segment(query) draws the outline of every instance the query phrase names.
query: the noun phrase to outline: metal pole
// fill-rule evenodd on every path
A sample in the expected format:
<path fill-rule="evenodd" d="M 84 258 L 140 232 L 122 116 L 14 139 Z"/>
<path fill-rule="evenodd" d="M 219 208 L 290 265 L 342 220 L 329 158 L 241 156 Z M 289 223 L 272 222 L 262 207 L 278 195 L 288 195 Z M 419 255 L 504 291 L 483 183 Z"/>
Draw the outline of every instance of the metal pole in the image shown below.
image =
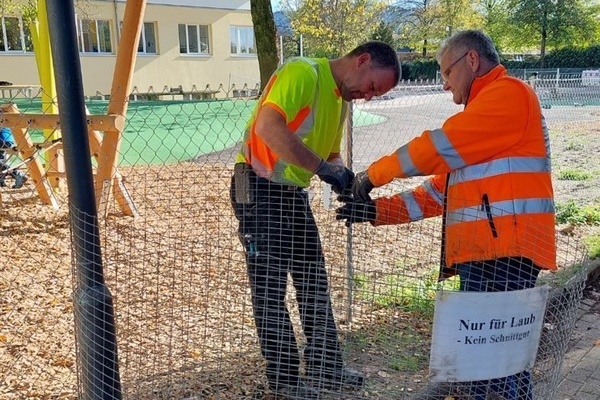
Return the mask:
<path fill-rule="evenodd" d="M 346 238 L 347 274 L 347 300 L 346 319 L 347 323 L 351 323 L 353 315 L 352 312 L 353 297 L 354 277 L 353 250 L 352 234 L 353 230 L 352 224 L 348 225 Z M 346 163 L 350 169 L 354 170 L 353 149 L 353 102 L 349 102 L 348 107 L 348 117 L 346 127 Z"/>
<path fill-rule="evenodd" d="M 54 61 L 61 130 L 63 134 L 63 147 L 69 196 L 71 239 L 76 267 L 76 286 L 74 292 L 74 307 L 75 331 L 78 349 L 78 366 L 80 370 L 79 400 L 118 400 L 122 399 L 118 363 L 112 297 L 104 282 L 92 169 L 80 62 L 75 25 L 74 1 L 47 0 L 47 9 L 52 56 Z"/>
<path fill-rule="evenodd" d="M 284 61 L 283 41 L 283 35 L 280 35 L 279 37 L 280 55 L 280 63 L 278 64 L 282 65 Z"/>

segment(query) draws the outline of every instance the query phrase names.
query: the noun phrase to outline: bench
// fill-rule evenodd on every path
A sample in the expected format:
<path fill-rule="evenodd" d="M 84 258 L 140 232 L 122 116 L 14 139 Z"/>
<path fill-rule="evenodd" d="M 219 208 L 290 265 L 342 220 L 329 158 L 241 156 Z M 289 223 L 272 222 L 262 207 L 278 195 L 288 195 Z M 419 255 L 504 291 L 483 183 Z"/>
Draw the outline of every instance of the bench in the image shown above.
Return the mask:
<path fill-rule="evenodd" d="M 0 85 L 0 90 L 2 94 L 2 98 L 6 98 L 6 92 L 8 92 L 9 96 L 8 98 L 14 98 L 20 94 L 27 98 L 31 99 L 32 98 L 37 97 L 40 93 L 41 85 L 15 85 L 11 84 L 9 85 Z"/>
<path fill-rule="evenodd" d="M 182 95 L 183 100 L 207 100 L 214 99 L 216 94 L 220 92 L 219 90 L 211 90 L 208 86 L 202 90 L 198 90 L 195 85 L 192 85 L 192 89 L 189 91 L 184 91 L 181 85 L 177 87 L 171 87 L 169 91 L 170 95 Z"/>
<path fill-rule="evenodd" d="M 181 100 L 209 100 L 214 99 L 216 94 L 220 92 L 220 90 L 211 90 L 208 86 L 203 90 L 198 90 L 194 84 L 190 91 L 184 91 L 181 85 L 177 87 L 169 87 L 165 86 L 161 92 L 153 91 L 152 85 L 147 92 L 141 92 L 137 91 L 137 87 L 134 86 L 133 90 L 129 97 L 130 100 L 138 101 L 139 100 L 155 101 L 168 99 L 169 100 L 175 100 L 175 96 L 181 96 Z"/>

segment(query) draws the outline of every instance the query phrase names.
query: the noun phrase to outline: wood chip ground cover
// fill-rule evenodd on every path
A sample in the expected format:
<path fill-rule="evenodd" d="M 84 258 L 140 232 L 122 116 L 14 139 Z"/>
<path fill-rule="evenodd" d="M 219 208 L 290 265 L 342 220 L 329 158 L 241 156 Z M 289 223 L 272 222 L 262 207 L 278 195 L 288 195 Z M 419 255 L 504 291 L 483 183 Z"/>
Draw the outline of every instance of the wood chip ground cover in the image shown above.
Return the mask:
<path fill-rule="evenodd" d="M 229 166 L 182 163 L 173 166 L 129 167 L 121 171 L 141 217 L 136 220 L 122 216 L 114 203 L 107 218 L 100 218 L 101 245 L 107 283 L 114 298 L 123 389 L 129 398 L 150 399 L 236 399 L 268 396 L 250 305 L 250 295 L 234 217 L 228 201 Z M 73 282 L 70 235 L 64 189 L 59 194 L 62 200 L 59 211 L 40 204 L 30 182 L 22 189 L 1 188 L 0 223 L 0 371 L 0 399 L 76 399 L 77 387 L 72 298 Z M 377 228 L 356 225 L 353 232 L 355 279 L 348 284 L 346 230 L 321 203 L 319 183 L 315 181 L 313 202 L 326 252 L 336 316 L 346 348 L 348 363 L 367 373 L 370 383 L 363 393 L 348 395 L 382 399 L 418 390 L 426 381 L 430 325 L 403 304 L 385 304 L 398 299 L 393 285 L 411 293 L 424 289 L 423 274 L 428 274 L 439 256 L 439 221 L 434 220 L 408 226 Z M 600 201 L 600 139 L 599 116 L 593 121 L 552 126 L 553 171 L 573 169 L 591 172 L 591 178 L 584 181 L 554 180 L 557 203 L 573 199 L 584 205 Z M 598 227 L 560 227 L 573 239 L 600 234 Z M 293 302 L 293 290 L 289 290 L 288 301 Z M 299 316 L 293 312 L 294 322 L 299 325 Z M 564 259 L 574 256 L 564 253 Z"/>

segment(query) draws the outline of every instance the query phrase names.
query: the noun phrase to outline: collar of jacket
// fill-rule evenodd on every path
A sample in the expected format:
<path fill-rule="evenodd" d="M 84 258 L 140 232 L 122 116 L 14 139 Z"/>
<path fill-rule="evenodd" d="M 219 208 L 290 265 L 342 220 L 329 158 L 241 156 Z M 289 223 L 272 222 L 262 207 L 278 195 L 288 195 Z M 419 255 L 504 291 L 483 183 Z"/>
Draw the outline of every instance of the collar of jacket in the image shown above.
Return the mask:
<path fill-rule="evenodd" d="M 471 86 L 469 97 L 469 102 L 475 99 L 475 98 L 484 87 L 501 77 L 507 75 L 506 69 L 503 65 L 499 64 L 491 70 L 486 74 L 482 76 L 475 78 Z"/>

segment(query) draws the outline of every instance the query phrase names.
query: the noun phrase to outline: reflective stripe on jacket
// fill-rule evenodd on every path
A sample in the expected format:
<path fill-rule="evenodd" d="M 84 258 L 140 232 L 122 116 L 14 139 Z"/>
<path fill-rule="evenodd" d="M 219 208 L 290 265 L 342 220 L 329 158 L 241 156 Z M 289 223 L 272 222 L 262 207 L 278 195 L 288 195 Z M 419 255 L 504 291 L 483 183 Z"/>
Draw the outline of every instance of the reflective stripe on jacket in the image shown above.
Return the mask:
<path fill-rule="evenodd" d="M 515 256 L 528 257 L 541 268 L 556 269 L 555 226 L 555 215 L 551 177 L 548 131 L 536 96 L 529 86 L 518 79 L 507 76 L 505 67 L 497 66 L 484 76 L 475 79 L 471 88 L 469 101 L 464 110 L 449 118 L 440 129 L 428 131 L 398 149 L 394 154 L 384 157 L 371 165 L 367 171 L 374 186 L 382 186 L 395 178 L 435 175 L 414 190 L 375 200 L 377 211 L 375 225 L 403 223 L 441 215 L 446 201 L 444 231 L 445 241 L 443 251 L 446 267 L 457 263 Z"/>

